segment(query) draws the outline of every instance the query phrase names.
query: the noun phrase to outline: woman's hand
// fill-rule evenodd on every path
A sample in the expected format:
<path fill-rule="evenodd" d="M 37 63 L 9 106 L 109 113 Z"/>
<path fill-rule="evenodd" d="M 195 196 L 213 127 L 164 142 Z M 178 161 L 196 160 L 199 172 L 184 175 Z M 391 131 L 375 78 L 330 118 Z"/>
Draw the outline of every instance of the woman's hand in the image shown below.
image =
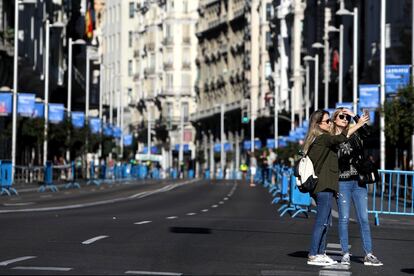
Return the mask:
<path fill-rule="evenodd" d="M 365 114 L 361 116 L 361 118 L 357 121 L 359 122 L 355 125 L 358 126 L 358 128 L 362 126 L 367 123 L 370 119 L 369 114 L 365 113 Z"/>
<path fill-rule="evenodd" d="M 344 108 L 343 110 L 342 108 L 342 113 L 346 115 L 348 115 L 352 117 L 355 117 L 355 113 L 354 113 L 350 110 L 346 108 Z"/>

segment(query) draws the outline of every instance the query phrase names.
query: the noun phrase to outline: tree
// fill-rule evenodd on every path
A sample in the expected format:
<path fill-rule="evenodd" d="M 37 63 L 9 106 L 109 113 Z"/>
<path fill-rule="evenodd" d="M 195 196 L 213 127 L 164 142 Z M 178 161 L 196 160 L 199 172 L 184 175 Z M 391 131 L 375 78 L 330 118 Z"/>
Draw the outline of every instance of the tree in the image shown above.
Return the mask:
<path fill-rule="evenodd" d="M 385 120 L 385 134 L 389 143 L 392 145 L 397 146 L 397 145 L 404 148 L 408 148 L 414 129 L 414 122 L 413 118 L 414 108 L 414 87 L 410 85 L 406 87 L 399 90 L 396 96 L 389 100 L 384 104 Z"/>

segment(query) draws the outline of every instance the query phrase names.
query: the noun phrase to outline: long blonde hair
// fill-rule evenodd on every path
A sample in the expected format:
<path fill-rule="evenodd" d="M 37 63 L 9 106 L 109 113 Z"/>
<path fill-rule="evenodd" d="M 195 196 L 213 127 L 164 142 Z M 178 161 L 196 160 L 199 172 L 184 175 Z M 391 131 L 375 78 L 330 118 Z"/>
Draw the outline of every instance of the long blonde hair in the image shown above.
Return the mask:
<path fill-rule="evenodd" d="M 308 130 L 304 143 L 303 150 L 306 154 L 309 149 L 310 145 L 312 144 L 316 137 L 320 136 L 322 134 L 327 133 L 327 132 L 320 128 L 319 124 L 321 123 L 324 115 L 327 114 L 329 117 L 329 113 L 328 111 L 319 109 L 313 112 L 310 117 L 310 121 Z"/>
<path fill-rule="evenodd" d="M 344 108 L 340 107 L 334 111 L 334 112 L 331 117 L 331 121 L 332 121 L 330 132 L 332 135 L 336 135 L 337 133 L 338 127 L 335 123 L 335 120 L 340 113 L 342 112 Z M 350 123 L 352 122 L 348 122 L 348 126 L 344 129 L 349 129 L 350 127 Z"/>

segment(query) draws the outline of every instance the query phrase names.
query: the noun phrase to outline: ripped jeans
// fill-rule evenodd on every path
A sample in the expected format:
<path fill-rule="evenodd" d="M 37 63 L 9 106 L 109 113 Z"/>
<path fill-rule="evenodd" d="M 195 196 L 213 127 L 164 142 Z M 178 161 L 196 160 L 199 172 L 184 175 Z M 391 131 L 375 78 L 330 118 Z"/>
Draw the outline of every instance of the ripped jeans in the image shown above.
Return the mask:
<path fill-rule="evenodd" d="M 367 193 L 367 189 L 365 185 L 359 185 L 357 181 L 339 181 L 339 196 L 337 201 L 338 205 L 338 219 L 339 235 L 341 246 L 343 253 L 349 253 L 348 238 L 348 230 L 350 207 L 352 198 L 358 221 L 364 250 L 365 254 L 372 253 L 372 245 L 367 204 L 368 198 Z"/>
<path fill-rule="evenodd" d="M 314 256 L 318 254 L 324 254 L 326 249 L 326 238 L 328 230 L 330 225 L 331 219 L 331 212 L 333 193 L 331 192 L 319 192 L 314 196 L 317 206 L 317 212 L 312 234 L 311 246 L 309 252 L 309 256 Z"/>

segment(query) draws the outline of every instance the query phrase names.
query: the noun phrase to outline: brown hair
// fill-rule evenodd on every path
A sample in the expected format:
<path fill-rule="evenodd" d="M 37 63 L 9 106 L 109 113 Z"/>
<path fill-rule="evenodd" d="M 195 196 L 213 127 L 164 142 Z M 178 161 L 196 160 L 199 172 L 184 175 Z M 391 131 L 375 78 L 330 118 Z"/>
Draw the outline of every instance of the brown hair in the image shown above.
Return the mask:
<path fill-rule="evenodd" d="M 327 114 L 329 117 L 329 113 L 328 111 L 319 109 L 313 112 L 310 117 L 310 121 L 308 130 L 304 143 L 303 150 L 306 154 L 308 150 L 308 149 L 315 139 L 317 137 L 327 132 L 320 128 L 319 124 L 321 123 L 324 115 Z"/>

